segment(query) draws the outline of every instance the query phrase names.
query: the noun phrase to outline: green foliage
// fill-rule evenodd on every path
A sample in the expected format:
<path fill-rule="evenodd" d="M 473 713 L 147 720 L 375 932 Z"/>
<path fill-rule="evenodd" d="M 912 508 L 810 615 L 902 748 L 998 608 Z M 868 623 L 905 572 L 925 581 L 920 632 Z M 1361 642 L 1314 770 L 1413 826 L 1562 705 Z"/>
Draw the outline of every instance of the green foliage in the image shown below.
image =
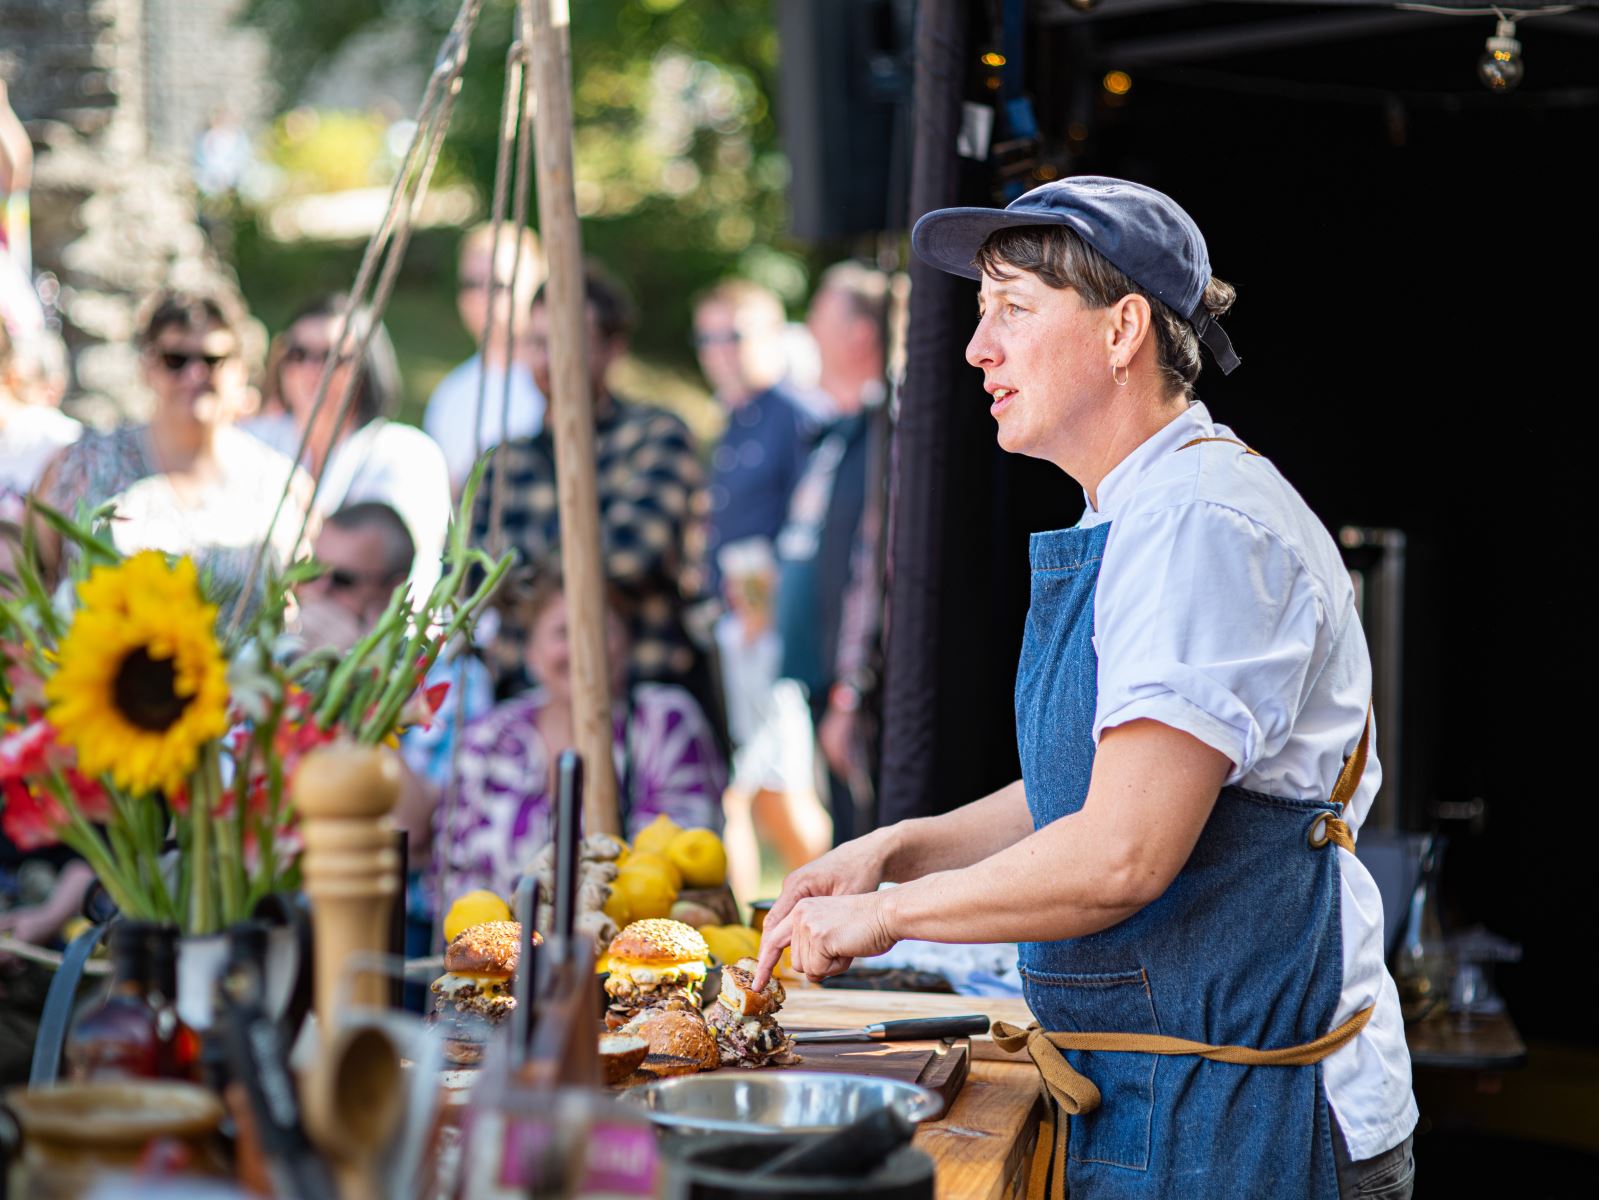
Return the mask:
<path fill-rule="evenodd" d="M 692 368 L 686 336 L 693 293 L 728 274 L 746 274 L 772 286 L 794 307 L 803 302 L 811 266 L 805 251 L 785 238 L 787 170 L 773 110 L 778 52 L 772 5 L 768 0 L 581 0 L 570 5 L 577 195 L 587 253 L 610 266 L 632 289 L 642 316 L 636 347 L 646 357 Z M 374 20 L 402 20 L 416 28 L 430 58 L 458 9 L 452 0 L 251 0 L 247 14 L 271 33 L 285 97 L 292 97 L 311 71 Z M 485 197 L 491 194 L 506 55 L 514 20 L 511 0 L 487 0 L 473 43 L 448 142 L 462 173 L 474 180 Z"/>

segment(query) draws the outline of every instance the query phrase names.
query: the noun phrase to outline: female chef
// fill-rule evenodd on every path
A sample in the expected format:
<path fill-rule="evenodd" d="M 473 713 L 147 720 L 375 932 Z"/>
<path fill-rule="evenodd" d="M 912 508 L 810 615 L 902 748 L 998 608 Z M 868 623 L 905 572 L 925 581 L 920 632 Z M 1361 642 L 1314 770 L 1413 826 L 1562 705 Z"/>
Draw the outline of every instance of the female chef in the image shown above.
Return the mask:
<path fill-rule="evenodd" d="M 1232 304 L 1233 288 L 1212 277 L 1206 243 L 1190 216 L 1164 194 L 1125 180 L 1079 176 L 1038 187 L 1003 209 L 956 208 L 927 213 L 912 233 L 917 254 L 941 269 L 980 280 L 979 319 L 965 356 L 981 369 L 1002 448 L 1053 462 L 1083 487 L 1088 507 L 1077 527 L 1032 535 L 1032 592 L 1014 698 L 1023 778 L 952 813 L 878 829 L 790 875 L 766 923 L 762 976 L 789 944 L 796 970 L 820 978 L 906 938 L 952 943 L 1016 941 L 1034 1028 L 995 1032 L 1033 1054 L 1068 1129 L 1055 1139 L 1051 1185 L 1079 1197 L 1410 1197 L 1415 1106 L 1397 993 L 1382 960 L 1382 914 L 1375 884 L 1351 850 L 1380 778 L 1370 746 L 1370 664 L 1349 578 L 1330 535 L 1272 463 L 1213 418 L 1193 394 L 1203 343 L 1226 373 L 1239 362 L 1216 319 Z"/>

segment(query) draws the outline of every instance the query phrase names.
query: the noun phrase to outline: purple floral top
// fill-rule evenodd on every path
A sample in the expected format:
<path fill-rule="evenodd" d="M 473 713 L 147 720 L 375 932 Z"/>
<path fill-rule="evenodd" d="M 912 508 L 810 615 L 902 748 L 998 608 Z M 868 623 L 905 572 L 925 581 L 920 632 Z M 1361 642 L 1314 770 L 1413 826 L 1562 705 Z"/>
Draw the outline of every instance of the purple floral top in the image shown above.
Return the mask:
<path fill-rule="evenodd" d="M 446 792 L 435 812 L 435 848 L 447 872 L 445 904 L 469 890 L 486 889 L 508 898 L 516 880 L 553 833 L 552 797 L 549 792 L 550 752 L 533 723 L 545 700 L 542 690 L 537 689 L 500 705 L 468 726 L 462 734 L 455 785 Z M 682 826 L 721 829 L 726 768 L 705 716 L 688 691 L 674 685 L 642 684 L 632 689 L 630 715 L 618 711 L 615 721 L 614 757 L 629 838 L 661 813 Z"/>

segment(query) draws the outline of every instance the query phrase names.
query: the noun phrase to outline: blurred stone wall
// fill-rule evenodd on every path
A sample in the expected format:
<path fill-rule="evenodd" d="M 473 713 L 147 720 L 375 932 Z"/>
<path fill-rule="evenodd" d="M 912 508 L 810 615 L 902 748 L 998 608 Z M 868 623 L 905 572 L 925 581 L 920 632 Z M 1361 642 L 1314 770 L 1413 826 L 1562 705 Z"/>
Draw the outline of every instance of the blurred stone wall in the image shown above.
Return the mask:
<path fill-rule="evenodd" d="M 270 75 L 270 47 L 263 31 L 236 24 L 247 0 L 144 0 L 143 41 L 148 134 L 153 152 L 187 162 L 191 158 L 195 141 L 217 109 L 226 109 L 247 131 L 256 131 L 270 115 L 273 99 Z"/>
<path fill-rule="evenodd" d="M 266 97 L 265 48 L 226 36 L 239 0 L 0 0 L 0 73 L 7 79 L 12 104 L 33 138 L 36 156 L 32 201 L 35 269 L 54 274 L 60 282 L 59 318 L 73 360 L 74 376 L 67 407 L 97 426 L 143 416 L 148 406 L 133 339 L 142 300 L 163 286 L 237 288 L 201 231 L 189 163 L 190 145 L 221 95 L 244 102 Z"/>

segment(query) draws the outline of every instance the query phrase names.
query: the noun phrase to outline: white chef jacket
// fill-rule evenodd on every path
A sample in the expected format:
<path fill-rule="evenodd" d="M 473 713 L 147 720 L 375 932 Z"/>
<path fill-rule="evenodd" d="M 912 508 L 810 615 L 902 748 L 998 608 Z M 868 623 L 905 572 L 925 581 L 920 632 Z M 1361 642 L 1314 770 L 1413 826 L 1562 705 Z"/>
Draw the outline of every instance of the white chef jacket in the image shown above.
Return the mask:
<path fill-rule="evenodd" d="M 1233 765 L 1227 784 L 1289 799 L 1326 799 L 1365 725 L 1372 671 L 1349 574 L 1328 531 L 1270 462 L 1226 441 L 1179 449 L 1197 437 L 1236 438 L 1196 402 L 1131 453 L 1104 478 L 1079 524 L 1085 528 L 1112 521 L 1096 588 L 1094 641 L 1099 660 L 1095 742 L 1106 728 L 1148 718 L 1185 732 L 1226 755 Z M 1382 904 L 1375 882 L 1354 854 L 1336 847 L 1339 858 L 1343 975 L 1334 1028 L 1368 1005 L 1376 1005 L 1364 1030 L 1323 1062 L 1328 1097 L 1355 1161 L 1398 1145 L 1418 1121 L 1397 989 L 1384 965 Z M 1343 819 L 1357 835 L 1381 780 L 1374 737 L 1370 759 Z"/>

